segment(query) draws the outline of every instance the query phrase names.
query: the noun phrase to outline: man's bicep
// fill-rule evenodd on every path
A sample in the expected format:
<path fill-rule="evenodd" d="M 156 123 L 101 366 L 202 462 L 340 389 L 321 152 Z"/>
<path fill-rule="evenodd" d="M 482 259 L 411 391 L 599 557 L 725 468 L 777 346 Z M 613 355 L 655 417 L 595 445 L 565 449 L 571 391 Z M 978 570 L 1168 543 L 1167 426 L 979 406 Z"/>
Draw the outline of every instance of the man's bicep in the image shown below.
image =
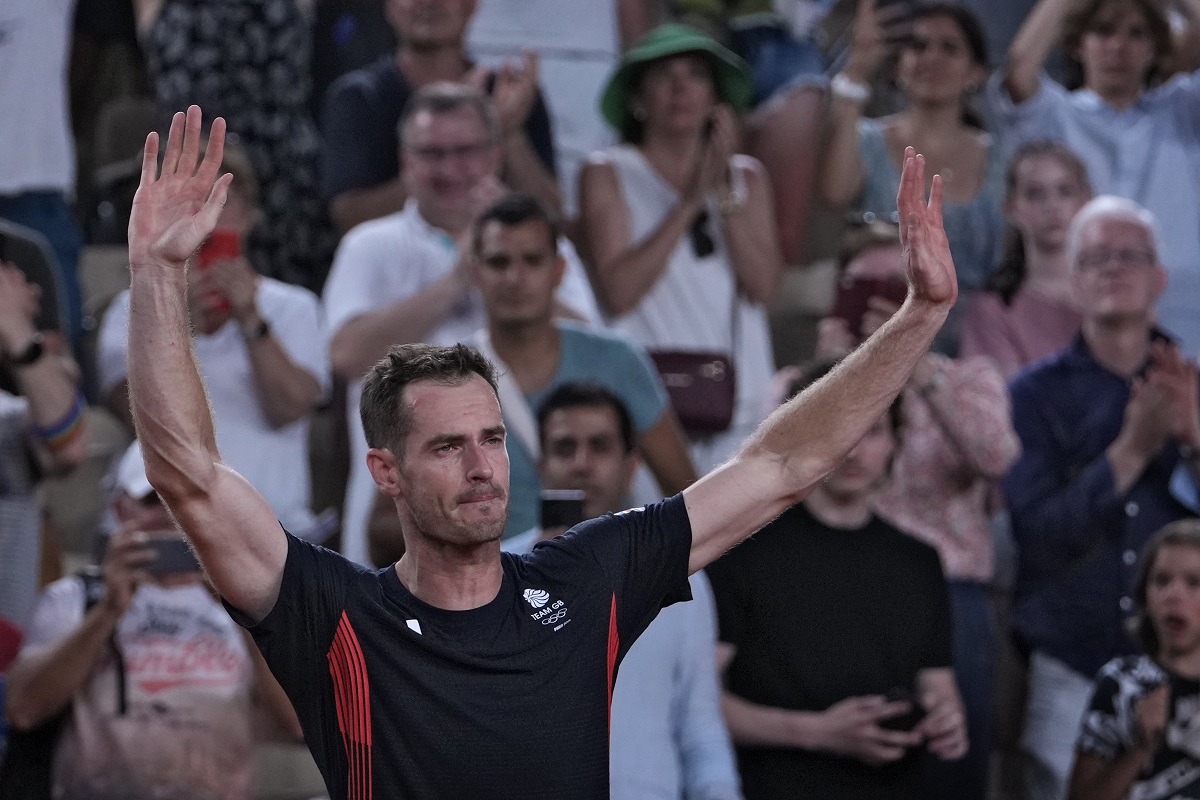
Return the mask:
<path fill-rule="evenodd" d="M 208 492 L 172 502 L 171 511 L 189 539 L 213 585 L 225 600 L 255 622 L 264 618 L 274 605 L 278 595 L 287 554 L 287 539 L 269 504 L 244 478 L 223 464 L 216 464 L 216 475 Z"/>

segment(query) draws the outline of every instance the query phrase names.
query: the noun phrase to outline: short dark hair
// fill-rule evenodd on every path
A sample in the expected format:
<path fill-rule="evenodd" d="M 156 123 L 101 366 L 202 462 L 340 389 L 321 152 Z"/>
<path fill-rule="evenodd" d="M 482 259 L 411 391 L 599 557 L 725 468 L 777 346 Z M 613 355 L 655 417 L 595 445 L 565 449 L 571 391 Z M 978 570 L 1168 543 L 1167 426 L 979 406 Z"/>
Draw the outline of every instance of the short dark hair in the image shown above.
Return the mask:
<path fill-rule="evenodd" d="M 397 128 L 401 143 L 405 140 L 404 132 L 413 118 L 422 111 L 435 115 L 448 114 L 467 108 L 477 113 L 487 132 L 489 141 L 494 144 L 499 144 L 503 137 L 502 126 L 492 101 L 473 87 L 463 84 L 445 81 L 440 81 L 425 86 L 417 90 L 406 103 Z"/>
<path fill-rule="evenodd" d="M 801 373 L 789 386 L 784 399 L 784 403 L 792 399 L 834 370 L 838 364 L 838 360 L 820 359 L 803 366 Z M 898 440 L 901 436 L 904 422 L 903 403 L 903 394 L 901 391 L 887 409 L 887 414 L 893 433 Z"/>
<path fill-rule="evenodd" d="M 431 381 L 451 386 L 464 384 L 475 375 L 484 378 L 495 392 L 497 388 L 495 370 L 491 363 L 473 348 L 459 343 L 448 348 L 425 344 L 394 345 L 366 374 L 360 401 L 360 415 L 366 440 L 370 448 L 389 448 L 396 456 L 401 456 L 404 439 L 411 430 L 412 420 L 405 407 L 403 394 L 406 386 L 419 381 Z"/>
<path fill-rule="evenodd" d="M 1104 11 L 1114 5 L 1121 5 L 1132 8 L 1140 13 L 1146 21 L 1154 46 L 1156 56 L 1160 59 L 1170 54 L 1174 47 L 1170 23 L 1162 4 L 1156 0 L 1092 0 L 1067 16 L 1063 23 L 1063 43 L 1069 57 L 1074 61 L 1078 61 L 1077 54 L 1085 34 L 1094 30 L 1098 19 Z M 1155 78 L 1159 65 L 1153 64 L 1144 80 L 1148 80 Z"/>
<path fill-rule="evenodd" d="M 559 410 L 581 407 L 610 407 L 617 419 L 623 447 L 626 453 L 631 453 L 637 448 L 631 416 L 625 404 L 612 392 L 596 383 L 586 382 L 569 382 L 556 387 L 539 406 L 537 416 L 539 443 L 545 445 L 545 428 L 550 415 Z"/>
<path fill-rule="evenodd" d="M 1145 653 L 1152 657 L 1156 657 L 1161 645 L 1157 633 L 1147 612 L 1147 597 L 1150 574 L 1159 552 L 1165 546 L 1189 546 L 1200 549 L 1200 518 L 1184 518 L 1168 524 L 1159 530 L 1146 545 L 1142 553 L 1133 589 L 1133 598 L 1137 605 L 1138 611 L 1132 622 L 1132 630 L 1134 637 Z"/>
<path fill-rule="evenodd" d="M 472 252 L 477 256 L 481 254 L 483 230 L 489 222 L 496 222 L 505 227 L 514 227 L 530 221 L 542 222 L 546 226 L 551 248 L 556 250 L 559 233 L 559 225 L 548 209 L 531 195 L 521 192 L 511 192 L 484 210 L 477 218 L 473 226 L 472 237 Z"/>

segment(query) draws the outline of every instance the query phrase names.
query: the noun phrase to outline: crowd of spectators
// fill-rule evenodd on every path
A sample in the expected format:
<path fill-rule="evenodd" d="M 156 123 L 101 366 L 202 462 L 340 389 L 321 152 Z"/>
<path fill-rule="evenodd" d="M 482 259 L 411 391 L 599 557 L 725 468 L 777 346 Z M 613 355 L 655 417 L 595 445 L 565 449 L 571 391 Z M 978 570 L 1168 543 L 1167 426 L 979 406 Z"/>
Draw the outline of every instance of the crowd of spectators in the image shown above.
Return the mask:
<path fill-rule="evenodd" d="M 728 458 L 780 401 L 815 381 L 898 311 L 906 292 L 895 199 L 905 147 L 914 146 L 942 178 L 945 228 L 960 286 L 958 305 L 891 410 L 812 495 L 691 581 L 693 602 L 666 609 L 630 651 L 612 695 L 612 796 L 623 798 L 919 797 L 976 800 L 1200 796 L 1200 654 L 1196 523 L 1200 500 L 1200 0 L 1043 0 L 1007 3 L 830 0 L 132 0 L 118 12 L 95 0 L 9 0 L 0 11 L 0 310 L 0 696 L 8 726 L 0 725 L 0 796 L 45 733 L 45 780 L 60 797 L 254 797 L 256 743 L 299 740 L 295 715 L 255 648 L 211 592 L 142 471 L 126 386 L 130 294 L 103 295 L 87 220 L 129 221 L 93 151 L 98 140 L 141 140 L 147 129 L 102 130 L 101 91 L 142 88 L 159 124 L 191 103 L 230 125 L 222 170 L 235 176 L 216 231 L 194 256 L 188 284 L 194 349 L 225 461 L 263 494 L 286 530 L 380 570 L 404 555 L 398 518 L 372 479 L 359 407 L 363 373 L 397 343 L 471 344 L 497 365 L 512 477 L 504 549 L 519 553 L 563 532 L 563 519 L 546 519 L 546 492 L 576 492 L 582 520 L 672 496 Z M 773 322 L 783 280 L 802 273 L 813 291 L 809 364 L 781 363 Z M 123 61 L 97 60 L 97 28 L 138 54 Z M 81 64 L 101 64 L 130 74 L 80 76 Z M 95 514 L 65 514 L 95 497 Z"/>

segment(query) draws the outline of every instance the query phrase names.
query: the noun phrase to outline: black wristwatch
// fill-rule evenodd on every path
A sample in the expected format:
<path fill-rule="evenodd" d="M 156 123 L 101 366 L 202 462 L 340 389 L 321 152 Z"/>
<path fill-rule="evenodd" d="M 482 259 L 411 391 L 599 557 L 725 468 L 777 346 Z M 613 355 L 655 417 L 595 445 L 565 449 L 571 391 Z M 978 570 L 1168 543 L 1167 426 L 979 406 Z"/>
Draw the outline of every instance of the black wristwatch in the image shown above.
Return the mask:
<path fill-rule="evenodd" d="M 9 363 L 15 366 L 29 366 L 37 362 L 44 354 L 43 337 L 40 333 L 36 333 L 29 342 L 20 352 L 13 354 L 8 354 L 7 359 Z"/>

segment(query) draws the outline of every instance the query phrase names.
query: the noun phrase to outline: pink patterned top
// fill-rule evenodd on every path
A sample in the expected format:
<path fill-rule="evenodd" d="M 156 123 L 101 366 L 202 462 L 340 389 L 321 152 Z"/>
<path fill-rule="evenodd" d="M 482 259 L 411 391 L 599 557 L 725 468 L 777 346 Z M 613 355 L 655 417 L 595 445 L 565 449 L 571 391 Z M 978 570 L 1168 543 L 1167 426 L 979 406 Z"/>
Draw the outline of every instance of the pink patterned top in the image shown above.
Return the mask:
<path fill-rule="evenodd" d="M 988 582 L 993 577 L 994 555 L 989 519 L 989 498 L 993 487 L 1020 455 L 1020 444 L 1011 424 L 1010 405 L 1004 380 L 990 360 L 978 357 L 955 361 L 935 353 L 926 357 L 936 360 L 940 378 L 921 391 L 911 385 L 904 392 L 904 426 L 891 480 L 876 499 L 876 510 L 883 518 L 937 549 L 948 579 Z"/>

